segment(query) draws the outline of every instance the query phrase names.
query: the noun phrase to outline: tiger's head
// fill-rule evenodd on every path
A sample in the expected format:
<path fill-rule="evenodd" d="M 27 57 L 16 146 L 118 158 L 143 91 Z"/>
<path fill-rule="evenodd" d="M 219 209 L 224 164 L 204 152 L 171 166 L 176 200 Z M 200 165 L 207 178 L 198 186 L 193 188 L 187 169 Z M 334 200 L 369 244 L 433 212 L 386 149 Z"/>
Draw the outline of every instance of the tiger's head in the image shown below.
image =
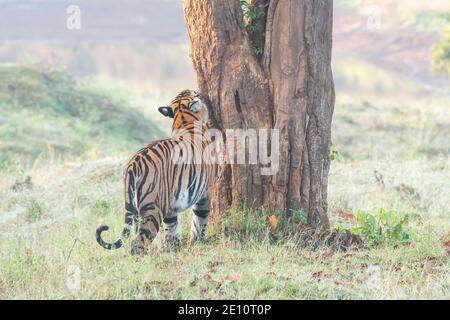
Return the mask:
<path fill-rule="evenodd" d="M 199 92 L 192 90 L 184 90 L 173 99 L 168 106 L 164 106 L 159 108 L 160 113 L 165 116 L 173 119 L 172 131 L 188 128 L 194 125 L 198 125 L 205 126 L 210 121 L 208 108 L 206 103 L 202 98 Z"/>

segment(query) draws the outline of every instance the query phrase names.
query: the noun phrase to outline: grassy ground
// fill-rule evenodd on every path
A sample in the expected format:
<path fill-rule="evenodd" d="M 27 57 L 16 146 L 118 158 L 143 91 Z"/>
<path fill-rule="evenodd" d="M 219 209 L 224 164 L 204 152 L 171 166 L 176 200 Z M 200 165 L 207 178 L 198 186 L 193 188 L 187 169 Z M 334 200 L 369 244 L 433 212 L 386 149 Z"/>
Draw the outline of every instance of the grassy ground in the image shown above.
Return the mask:
<path fill-rule="evenodd" d="M 155 299 L 167 298 L 282 299 L 337 299 L 450 298 L 450 264 L 448 242 L 450 238 L 450 211 L 448 205 L 450 170 L 448 137 L 450 132 L 449 96 L 426 95 L 383 75 L 383 88 L 357 68 L 343 64 L 339 72 L 348 82 L 358 80 L 348 88 L 340 88 L 335 112 L 333 147 L 338 153 L 332 164 L 329 182 L 329 213 L 334 225 L 349 227 L 359 226 L 352 214 L 360 211 L 373 212 L 381 208 L 409 216 L 409 222 L 402 227 L 410 231 L 411 239 L 405 243 L 384 243 L 364 248 L 352 248 L 347 251 L 336 251 L 323 244 L 287 237 L 274 241 L 270 234 L 269 213 L 246 215 L 237 210 L 211 223 L 208 233 L 211 240 L 205 244 L 189 245 L 186 241 L 178 251 L 168 252 L 160 249 L 143 258 L 130 257 L 128 244 L 121 250 L 111 252 L 98 247 L 93 234 L 97 226 L 106 223 L 112 227 L 107 236 L 110 241 L 120 234 L 123 218 L 122 168 L 128 156 L 122 156 L 123 147 L 100 150 L 111 150 L 91 158 L 82 153 L 78 158 L 75 151 L 64 151 L 57 162 L 48 155 L 37 156 L 23 148 L 15 153 L 5 145 L 19 144 L 38 150 L 54 141 L 59 144 L 61 139 L 39 134 L 46 128 L 59 131 L 70 147 L 81 137 L 83 144 L 98 146 L 95 139 L 86 139 L 78 133 L 100 130 L 101 141 L 110 141 L 114 146 L 121 145 L 116 139 L 122 139 L 129 156 L 140 142 L 134 134 L 120 135 L 121 120 L 112 132 L 93 114 L 74 116 L 59 112 L 57 107 L 65 104 L 52 104 L 55 96 L 50 95 L 38 110 L 33 109 L 34 103 L 26 103 L 11 96 L 3 101 L 0 128 L 2 153 L 10 160 L 15 154 L 21 159 L 30 159 L 2 169 L 0 187 L 0 299 L 32 298 Z M 112 103 L 117 113 L 117 119 L 138 111 Z M 183 233 L 186 239 L 189 226 L 190 212 L 183 215 Z M 12 93 L 3 85 L 2 97 Z M 33 115 L 46 112 L 37 123 Z M 41 79 L 40 75 L 32 73 L 31 79 Z M 388 102 L 377 96 L 392 97 Z M 64 127 L 67 122 L 81 125 Z M 35 91 L 47 92 L 48 86 Z M 4 101 L 14 101 L 18 104 L 14 106 Z M 147 140 L 153 140 L 149 131 Z"/>
<path fill-rule="evenodd" d="M 213 239 L 208 244 L 190 245 L 186 244 L 177 252 L 158 251 L 144 258 L 136 258 L 129 255 L 127 246 L 122 250 L 111 252 L 99 248 L 94 239 L 95 228 L 102 223 L 111 224 L 112 228 L 108 236 L 111 240 L 119 234 L 122 219 L 121 160 L 105 159 L 83 164 L 68 164 L 48 172 L 38 171 L 30 172 L 35 179 L 30 189 L 18 192 L 6 191 L 11 184 L 6 182 L 1 187 L 2 212 L 9 212 L 10 218 L 2 222 L 0 266 L 0 298 L 81 298 L 132 299 L 189 298 L 337 299 L 450 298 L 450 260 L 443 244 L 449 237 L 449 214 L 445 197 L 449 190 L 445 183 L 450 177 L 447 162 L 443 159 L 429 164 L 418 161 L 393 166 L 388 162 L 354 161 L 340 161 L 333 166 L 330 190 L 330 211 L 335 222 L 339 220 L 338 210 L 370 210 L 383 206 L 414 214 L 409 226 L 415 231 L 411 244 L 377 246 L 369 249 L 352 249 L 346 252 L 333 251 L 325 246 L 314 246 L 288 238 L 274 244 L 268 236 L 269 227 L 266 216 L 246 217 L 237 212 L 225 218 L 220 225 L 213 221 L 209 234 Z M 221 232 L 223 224 L 234 230 L 251 230 L 242 242 L 232 235 L 225 235 Z M 420 201 L 396 187 L 405 182 L 420 193 Z M 373 178 L 374 167 L 382 172 L 386 182 L 393 181 L 383 188 Z M 186 213 L 183 220 L 186 234 L 190 214 Z"/>

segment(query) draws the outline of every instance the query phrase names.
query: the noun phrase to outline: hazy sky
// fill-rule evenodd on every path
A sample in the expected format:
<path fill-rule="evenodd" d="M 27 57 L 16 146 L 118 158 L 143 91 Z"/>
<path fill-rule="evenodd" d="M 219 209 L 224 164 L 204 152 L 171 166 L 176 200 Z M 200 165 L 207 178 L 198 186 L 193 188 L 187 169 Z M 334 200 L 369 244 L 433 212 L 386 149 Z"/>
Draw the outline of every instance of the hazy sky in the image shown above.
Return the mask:
<path fill-rule="evenodd" d="M 69 46 L 89 43 L 93 44 L 106 43 L 150 44 L 155 43 L 177 43 L 186 41 L 185 34 L 181 0 L 93 0 L 34 0 L 22 1 L 0 0 L 0 44 L 30 44 L 34 42 Z M 81 25 L 79 30 L 69 30 L 65 24 L 70 15 L 66 12 L 70 5 L 76 5 L 80 8 Z"/>

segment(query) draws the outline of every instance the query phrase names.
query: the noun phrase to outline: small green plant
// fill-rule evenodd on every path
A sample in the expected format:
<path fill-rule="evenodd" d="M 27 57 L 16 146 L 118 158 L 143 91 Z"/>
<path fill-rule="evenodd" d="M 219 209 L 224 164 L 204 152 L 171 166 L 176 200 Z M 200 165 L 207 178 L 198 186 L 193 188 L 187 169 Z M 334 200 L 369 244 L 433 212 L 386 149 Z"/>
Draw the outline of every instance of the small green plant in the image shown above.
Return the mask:
<path fill-rule="evenodd" d="M 240 0 L 241 6 L 244 17 L 244 21 L 248 29 L 252 32 L 263 32 L 263 25 L 261 21 L 265 16 L 264 9 L 259 6 L 254 4 L 255 1 L 245 0 Z"/>
<path fill-rule="evenodd" d="M 366 245 L 371 246 L 385 244 L 392 245 L 404 243 L 410 241 L 412 237 L 412 232 L 408 229 L 407 225 L 409 221 L 409 216 L 406 214 L 400 214 L 393 211 L 388 211 L 380 207 L 376 213 L 370 213 L 361 211 L 354 214 L 354 219 L 358 225 L 352 228 L 351 233 L 361 236 Z"/>
<path fill-rule="evenodd" d="M 270 213 L 263 208 L 253 209 L 242 206 L 229 210 L 222 222 L 222 226 L 224 233 L 239 238 L 245 238 L 249 237 L 261 239 L 268 235 L 270 229 L 268 221 L 269 221 Z"/>
<path fill-rule="evenodd" d="M 254 39 L 259 39 L 265 28 L 265 18 L 266 14 L 265 11 L 267 4 L 264 5 L 259 3 L 258 1 L 242 0 L 240 2 L 244 18 L 244 26 L 252 42 L 250 49 L 251 54 L 255 56 L 260 56 L 263 52 L 262 45 L 264 44 L 257 41 Z"/>
<path fill-rule="evenodd" d="M 112 206 L 111 202 L 104 199 L 99 199 L 90 205 L 90 210 L 91 214 L 96 214 L 100 216 L 104 216 L 108 215 L 111 211 L 112 210 Z"/>
<path fill-rule="evenodd" d="M 336 150 L 332 149 L 330 153 L 330 160 L 332 161 L 336 160 L 339 154 L 340 153 Z"/>
<path fill-rule="evenodd" d="M 223 233 L 234 238 L 241 240 L 245 238 L 251 238 L 260 240 L 268 237 L 272 240 L 288 240 L 292 236 L 302 231 L 304 226 L 307 226 L 307 222 L 308 218 L 306 213 L 303 209 L 291 210 L 288 215 L 281 211 L 270 211 L 262 207 L 253 209 L 243 206 L 239 206 L 233 209 L 230 209 L 220 222 L 220 227 Z"/>
<path fill-rule="evenodd" d="M 45 213 L 45 209 L 44 208 L 37 200 L 33 199 L 32 198 L 27 204 L 25 212 L 25 220 L 28 222 L 32 223 L 41 220 Z"/>
<path fill-rule="evenodd" d="M 291 210 L 291 215 L 289 223 L 295 223 L 303 225 L 307 225 L 308 219 L 307 214 L 302 207 L 301 209 L 295 210 Z"/>
<path fill-rule="evenodd" d="M 345 233 L 348 229 L 344 224 L 339 222 L 334 225 L 334 229 L 339 233 Z"/>
<path fill-rule="evenodd" d="M 252 54 L 252 55 L 257 56 L 261 55 L 263 51 L 263 50 L 255 46 L 252 46 L 250 49 L 250 50 Z"/>
<path fill-rule="evenodd" d="M 19 179 L 24 179 L 26 176 L 24 166 L 22 162 L 16 157 L 17 158 L 12 159 L 3 153 L 1 153 L 0 158 L 0 172 L 1 172 L 5 174 L 17 177 Z"/>
<path fill-rule="evenodd" d="M 333 161 L 337 159 L 340 155 L 339 151 L 333 148 L 333 142 L 331 142 L 330 151 L 330 160 Z"/>

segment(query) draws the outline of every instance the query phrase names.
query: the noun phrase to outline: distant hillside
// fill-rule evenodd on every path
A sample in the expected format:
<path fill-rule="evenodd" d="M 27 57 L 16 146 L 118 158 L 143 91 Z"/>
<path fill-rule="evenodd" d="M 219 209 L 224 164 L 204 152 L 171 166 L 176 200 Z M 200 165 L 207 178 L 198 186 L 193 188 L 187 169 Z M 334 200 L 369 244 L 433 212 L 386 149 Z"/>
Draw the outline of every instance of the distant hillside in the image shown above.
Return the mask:
<path fill-rule="evenodd" d="M 94 0 L 79 0 L 75 1 L 67 0 L 56 0 L 23 1 L 0 0 L 0 43 L 10 42 L 16 46 L 23 44 L 28 45 L 32 43 L 45 43 L 60 47 L 71 47 L 83 44 L 93 45 L 98 44 L 144 44 L 153 46 L 157 44 L 168 43 L 176 44 L 186 40 L 184 26 L 182 4 L 182 0 Z M 72 5 L 77 5 L 80 10 L 81 25 L 79 30 L 71 30 L 66 27 L 66 21 L 69 16 L 66 12 L 67 8 Z"/>
<path fill-rule="evenodd" d="M 35 61 L 45 70 L 64 69 L 75 78 L 98 77 L 117 82 L 139 92 L 148 101 L 165 101 L 175 93 L 187 88 L 196 88 L 195 74 L 189 59 L 189 50 L 181 0 L 95 0 L 79 0 L 75 2 L 67 0 L 13 1 L 0 0 L 0 63 L 15 63 L 27 60 Z M 431 47 L 441 41 L 441 31 L 449 26 L 450 1 L 396 0 L 334 0 L 333 66 L 342 69 L 343 61 L 349 58 L 371 65 L 407 79 L 427 91 L 446 91 L 450 84 L 449 78 L 433 74 L 430 61 Z M 66 8 L 72 4 L 77 4 L 81 11 L 81 30 L 66 29 Z M 342 84 L 339 80 L 344 76 L 335 69 L 337 92 L 341 92 Z M 356 86 L 349 89 L 353 92 L 359 90 Z"/>
<path fill-rule="evenodd" d="M 438 92 L 446 92 L 450 84 L 450 79 L 432 72 L 430 53 L 432 47 L 441 41 L 441 31 L 450 27 L 450 1 L 441 1 L 427 2 L 420 0 L 397 1 L 393 0 L 380 0 L 375 2 L 368 0 L 336 0 L 335 5 L 333 47 L 333 65 L 343 64 L 337 60 L 352 58 L 392 73 L 396 75 L 407 79 L 426 91 Z M 337 92 L 341 90 L 341 83 L 337 81 Z M 336 78 L 343 77 L 335 69 Z M 352 92 L 356 91 L 358 87 L 353 87 Z M 352 68 L 353 64 L 347 67 Z"/>
<path fill-rule="evenodd" d="M 150 141 L 162 136 L 162 132 L 155 124 L 123 99 L 110 96 L 100 90 L 78 83 L 64 73 L 58 72 L 42 73 L 29 66 L 0 66 L 0 154 L 0 168 L 11 168 L 14 163 L 26 168 L 32 166 L 38 160 L 77 158 L 95 158 L 121 152 L 131 152 Z"/>

